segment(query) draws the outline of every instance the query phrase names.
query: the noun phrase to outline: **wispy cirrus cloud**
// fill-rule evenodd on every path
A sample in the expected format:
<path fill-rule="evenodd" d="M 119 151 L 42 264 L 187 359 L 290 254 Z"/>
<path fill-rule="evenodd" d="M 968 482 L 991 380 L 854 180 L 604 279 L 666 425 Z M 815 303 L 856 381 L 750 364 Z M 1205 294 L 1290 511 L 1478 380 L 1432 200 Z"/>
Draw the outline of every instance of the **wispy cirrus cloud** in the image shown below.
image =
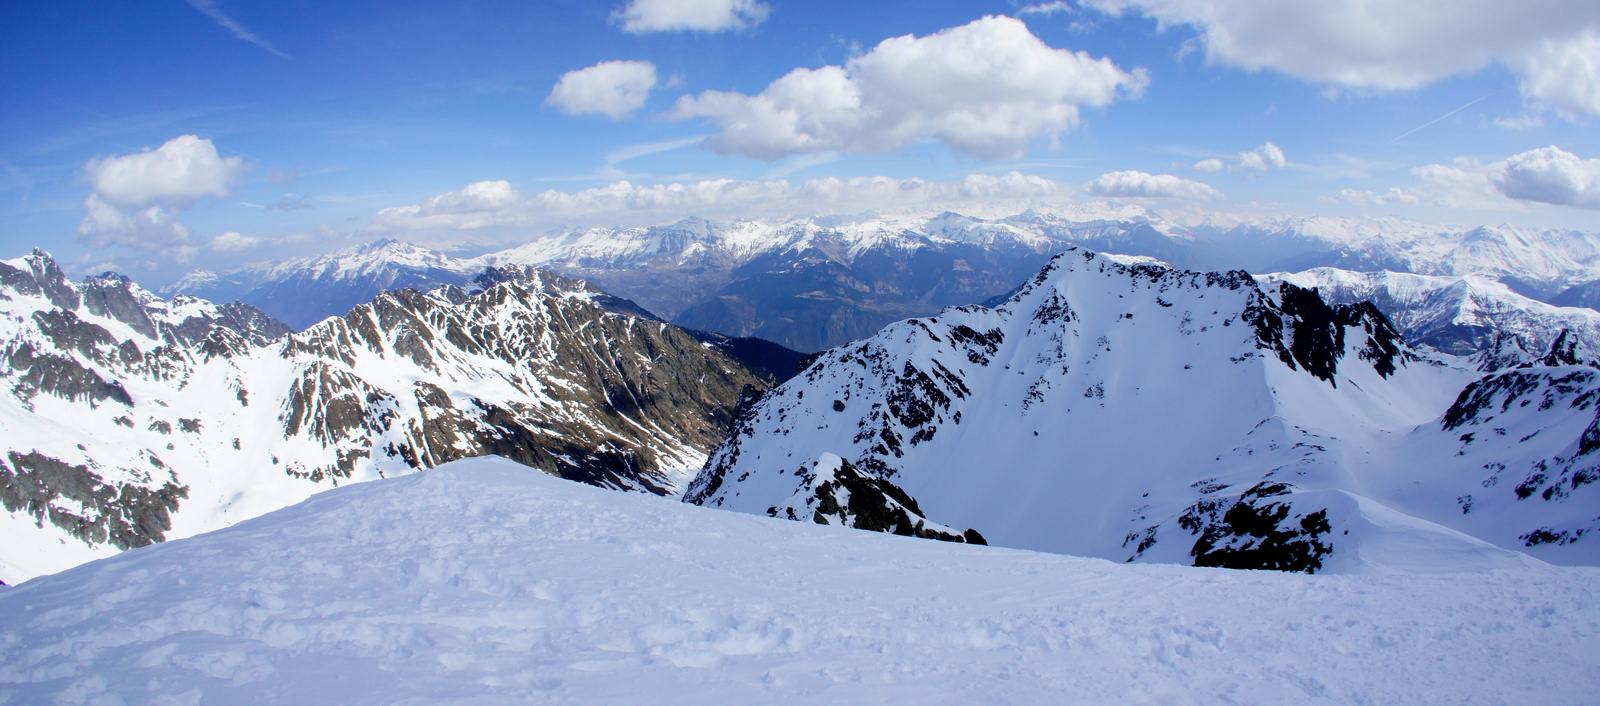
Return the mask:
<path fill-rule="evenodd" d="M 292 59 L 290 55 L 280 50 L 272 43 L 260 37 L 225 13 L 219 8 L 213 0 L 187 0 L 188 4 L 239 39 L 255 45 L 276 56 L 286 59 Z"/>

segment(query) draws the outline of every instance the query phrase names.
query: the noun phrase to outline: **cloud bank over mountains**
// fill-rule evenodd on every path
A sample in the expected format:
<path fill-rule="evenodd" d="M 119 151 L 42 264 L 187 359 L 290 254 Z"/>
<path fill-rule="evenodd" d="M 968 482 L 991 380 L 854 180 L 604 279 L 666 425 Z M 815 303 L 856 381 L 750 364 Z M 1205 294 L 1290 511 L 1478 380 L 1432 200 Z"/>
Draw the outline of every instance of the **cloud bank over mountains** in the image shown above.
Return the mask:
<path fill-rule="evenodd" d="M 498 227 L 540 227 L 593 222 L 620 225 L 643 224 L 692 216 L 715 217 L 762 217 L 854 212 L 867 210 L 930 209 L 1014 212 L 1042 202 L 1065 203 L 1079 193 L 1074 187 L 1046 178 L 1013 172 L 1000 175 L 972 174 L 958 180 L 944 181 L 886 177 L 822 178 L 803 181 L 715 179 L 648 185 L 619 181 L 603 186 L 572 191 L 546 190 L 525 195 L 505 180 L 477 182 L 407 205 L 381 209 L 367 228 L 377 232 L 475 230 Z"/>
<path fill-rule="evenodd" d="M 1535 205 L 1550 205 L 1584 209 L 1600 209 L 1600 159 L 1584 158 L 1555 146 L 1547 146 L 1518 153 L 1501 160 L 1485 162 L 1469 157 L 1458 158 L 1451 163 L 1422 165 L 1409 170 L 1415 183 L 1389 188 L 1383 192 L 1345 188 L 1335 194 L 1334 200 L 1357 204 L 1374 205 L 1421 204 L 1452 208 L 1471 208 L 1491 210 L 1523 210 Z"/>

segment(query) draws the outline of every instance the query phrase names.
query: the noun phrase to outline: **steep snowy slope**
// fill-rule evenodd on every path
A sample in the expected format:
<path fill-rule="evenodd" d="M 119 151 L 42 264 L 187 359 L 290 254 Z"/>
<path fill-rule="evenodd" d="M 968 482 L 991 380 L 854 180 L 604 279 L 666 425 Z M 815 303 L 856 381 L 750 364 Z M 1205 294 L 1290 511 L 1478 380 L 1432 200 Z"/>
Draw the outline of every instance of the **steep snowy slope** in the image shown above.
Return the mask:
<path fill-rule="evenodd" d="M 532 474 L 507 462 L 476 458 L 426 473 L 329 491 L 298 506 L 205 536 L 145 548 L 0 592 L 0 703 L 478 703 L 1511 703 L 1574 704 L 1590 701 L 1600 687 L 1594 656 L 1600 648 L 1600 570 L 1535 566 L 1512 572 L 1437 575 L 1315 576 L 1150 566 L 913 540 L 709 511 L 648 497 L 605 492 Z"/>
<path fill-rule="evenodd" d="M 1561 331 L 1566 331 L 1580 349 L 1600 356 L 1600 312 L 1585 308 L 1559 307 L 1522 296 L 1498 281 L 1475 275 L 1449 277 L 1390 272 L 1354 272 L 1332 268 L 1319 268 L 1296 273 L 1278 273 L 1257 276 L 1267 286 L 1284 280 L 1306 288 L 1316 288 L 1327 302 L 1346 304 L 1370 301 L 1385 313 L 1412 345 L 1423 345 L 1445 353 L 1464 356 L 1477 356 L 1506 347 L 1507 343 L 1495 341 L 1500 336 L 1516 337 L 1518 348 L 1526 350 L 1522 360 L 1495 361 L 1517 363 L 1536 358 L 1548 351 Z"/>
<path fill-rule="evenodd" d="M 71 284 L 46 254 L 0 265 L 0 458 L 0 580 L 8 582 L 74 565 L 90 557 L 215 528 L 283 506 L 332 484 L 376 478 L 474 455 L 496 453 L 562 477 L 609 487 L 673 493 L 721 438 L 741 395 L 768 385 L 716 347 L 659 321 L 608 311 L 616 302 L 581 283 L 536 272 L 505 272 L 476 295 L 454 288 L 392 292 L 297 334 L 270 340 L 217 307 L 186 297 L 164 302 L 114 277 Z"/>
<path fill-rule="evenodd" d="M 686 493 L 686 501 L 754 513 L 914 533 L 918 522 L 977 533 L 993 544 L 1115 559 L 1299 570 L 1419 569 L 1443 564 L 1517 562 L 1503 547 L 1522 548 L 1519 536 L 1544 510 L 1531 504 L 1507 507 L 1516 520 L 1471 537 L 1475 524 L 1441 526 L 1367 496 L 1365 486 L 1375 473 L 1426 480 L 1403 469 L 1379 472 L 1372 465 L 1420 425 L 1434 424 L 1476 372 L 1410 353 L 1383 315 L 1369 304 L 1329 307 L 1313 292 L 1286 283 L 1268 292 L 1245 272 L 1210 274 L 1128 264 L 1076 249 L 1059 257 L 1000 308 L 966 307 L 892 325 L 871 339 L 827 351 L 802 373 L 748 409 Z M 911 506 L 884 488 L 861 488 L 845 502 L 828 503 L 818 493 L 825 454 L 844 458 L 854 471 L 890 485 L 920 511 L 896 528 L 853 510 L 860 507 Z M 1535 445 L 1547 451 L 1572 441 L 1566 430 L 1551 430 Z M 1555 412 L 1529 424 L 1560 427 L 1564 418 Z"/>
<path fill-rule="evenodd" d="M 1600 544 L 1593 533 L 1600 531 L 1600 420 L 1600 368 L 1580 360 L 1570 339 L 1561 337 L 1544 358 L 1487 375 L 1466 387 L 1437 424 L 1423 425 L 1390 447 L 1378 447 L 1354 463 L 1374 469 L 1363 481 L 1366 492 L 1413 515 L 1456 528 L 1555 563 L 1600 565 Z"/>

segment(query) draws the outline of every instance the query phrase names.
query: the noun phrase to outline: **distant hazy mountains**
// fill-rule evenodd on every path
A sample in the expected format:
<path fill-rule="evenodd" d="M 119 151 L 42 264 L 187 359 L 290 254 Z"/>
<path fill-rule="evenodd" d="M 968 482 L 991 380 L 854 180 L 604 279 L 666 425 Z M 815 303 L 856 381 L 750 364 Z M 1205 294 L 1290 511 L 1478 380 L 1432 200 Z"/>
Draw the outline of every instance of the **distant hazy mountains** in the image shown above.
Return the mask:
<path fill-rule="evenodd" d="M 536 265 L 583 277 L 679 325 L 731 335 L 765 338 L 802 351 L 814 351 L 869 335 L 888 322 L 1003 296 L 1064 248 L 1074 245 L 1108 253 L 1152 257 L 1176 266 L 1210 270 L 1241 269 L 1261 273 L 1327 268 L 1369 273 L 1396 272 L 1465 279 L 1479 290 L 1563 303 L 1586 305 L 1584 283 L 1600 279 L 1600 235 L 1571 231 L 1526 229 L 1504 226 L 1459 229 L 1392 219 L 1282 219 L 1238 225 L 1181 226 L 1153 216 L 1064 217 L 1030 212 L 996 220 L 951 214 L 897 218 L 813 218 L 792 220 L 713 222 L 692 219 L 668 226 L 645 228 L 596 228 L 552 234 L 508 250 L 463 259 L 397 241 L 384 240 L 334 253 L 217 273 L 193 272 L 162 291 L 251 304 L 299 329 L 343 312 L 385 290 L 467 283 L 487 266 Z"/>

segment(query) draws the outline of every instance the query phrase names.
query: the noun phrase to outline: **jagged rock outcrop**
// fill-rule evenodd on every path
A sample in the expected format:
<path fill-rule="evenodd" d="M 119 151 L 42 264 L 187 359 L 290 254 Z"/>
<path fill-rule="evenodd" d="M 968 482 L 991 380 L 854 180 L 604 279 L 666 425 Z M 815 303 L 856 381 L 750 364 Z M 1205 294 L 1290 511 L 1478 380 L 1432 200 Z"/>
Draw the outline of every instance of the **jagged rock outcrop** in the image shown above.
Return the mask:
<path fill-rule="evenodd" d="M 809 520 L 817 524 L 834 524 L 877 532 L 961 543 L 986 544 L 981 534 L 971 529 L 959 531 L 928 521 L 916 501 L 889 480 L 859 473 L 849 462 L 831 454 L 825 454 L 819 459 L 796 470 L 795 474 L 802 481 L 805 491 L 793 497 L 782 507 L 775 506 L 767 509 L 768 516 L 798 521 Z"/>

